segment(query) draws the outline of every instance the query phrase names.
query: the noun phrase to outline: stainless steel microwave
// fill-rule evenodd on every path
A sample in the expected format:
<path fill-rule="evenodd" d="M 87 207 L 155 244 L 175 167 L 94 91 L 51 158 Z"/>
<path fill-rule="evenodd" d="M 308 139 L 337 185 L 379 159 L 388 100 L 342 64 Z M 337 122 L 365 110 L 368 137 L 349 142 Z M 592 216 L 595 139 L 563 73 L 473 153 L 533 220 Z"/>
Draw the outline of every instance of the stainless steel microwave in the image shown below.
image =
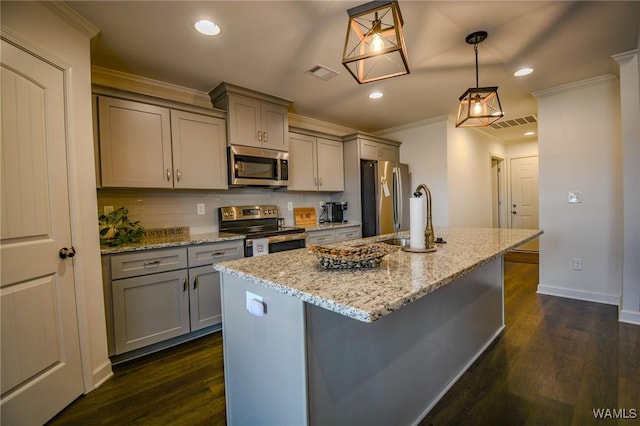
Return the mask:
<path fill-rule="evenodd" d="M 229 186 L 261 186 L 276 187 L 287 186 L 289 183 L 289 156 L 288 152 L 266 149 L 234 145 L 228 147 L 229 175 Z"/>

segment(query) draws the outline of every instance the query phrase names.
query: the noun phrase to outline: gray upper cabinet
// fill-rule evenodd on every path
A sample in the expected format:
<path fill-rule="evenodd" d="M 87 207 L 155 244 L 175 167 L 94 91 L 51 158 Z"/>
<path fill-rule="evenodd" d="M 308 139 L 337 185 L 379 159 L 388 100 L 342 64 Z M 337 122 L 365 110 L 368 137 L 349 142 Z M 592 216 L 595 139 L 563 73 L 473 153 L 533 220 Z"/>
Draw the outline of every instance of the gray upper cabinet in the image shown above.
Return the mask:
<path fill-rule="evenodd" d="M 226 133 L 224 119 L 127 100 L 102 96 L 98 96 L 98 127 L 101 186 L 106 187 L 217 189 L 226 189 Z"/>
<path fill-rule="evenodd" d="M 222 83 L 209 93 L 214 107 L 223 109 L 227 111 L 228 141 L 229 145 L 241 145 L 285 151 L 289 150 L 288 123 L 288 110 L 289 100 L 265 94 L 226 83 Z"/>
<path fill-rule="evenodd" d="M 398 147 L 366 139 L 361 139 L 360 144 L 360 158 L 363 159 L 383 161 L 399 161 Z"/>
<path fill-rule="evenodd" d="M 289 135 L 290 183 L 287 190 L 306 191 L 318 191 L 339 192 L 344 190 L 343 146 L 342 142 L 304 134 L 291 132 Z"/>

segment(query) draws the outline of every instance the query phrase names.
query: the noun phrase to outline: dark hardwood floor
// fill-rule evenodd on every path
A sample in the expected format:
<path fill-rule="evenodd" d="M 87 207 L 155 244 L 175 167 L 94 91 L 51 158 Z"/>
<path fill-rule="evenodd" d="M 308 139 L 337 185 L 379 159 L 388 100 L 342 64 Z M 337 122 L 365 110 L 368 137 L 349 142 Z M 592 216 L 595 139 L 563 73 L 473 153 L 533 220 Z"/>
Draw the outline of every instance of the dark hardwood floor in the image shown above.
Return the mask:
<path fill-rule="evenodd" d="M 460 379 L 422 421 L 420 425 L 575 425 L 640 424 L 640 327 L 617 322 L 617 307 L 535 294 L 538 278 L 538 265 L 530 259 L 505 263 L 506 330 Z M 224 383 L 221 333 L 216 333 L 165 351 L 114 367 L 115 376 L 96 390 L 79 398 L 51 421 L 50 425 L 215 425 L 225 424 Z M 609 409 L 609 416 L 617 414 L 635 419 L 595 419 L 593 409 Z"/>

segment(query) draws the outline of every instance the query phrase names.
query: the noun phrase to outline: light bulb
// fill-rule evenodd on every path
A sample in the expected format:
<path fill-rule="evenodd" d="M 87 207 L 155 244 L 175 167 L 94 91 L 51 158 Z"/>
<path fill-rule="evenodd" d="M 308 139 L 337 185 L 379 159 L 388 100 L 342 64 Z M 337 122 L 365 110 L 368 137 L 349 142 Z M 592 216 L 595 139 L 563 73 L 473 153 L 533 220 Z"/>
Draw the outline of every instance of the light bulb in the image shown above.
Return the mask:
<path fill-rule="evenodd" d="M 475 115 L 477 116 L 482 114 L 483 110 L 482 105 L 479 100 L 475 100 L 473 103 L 473 115 Z"/>
<path fill-rule="evenodd" d="M 384 41 L 382 37 L 379 33 L 374 33 L 372 37 L 371 45 L 370 46 L 370 50 L 373 52 L 379 52 L 383 50 L 384 48 Z"/>

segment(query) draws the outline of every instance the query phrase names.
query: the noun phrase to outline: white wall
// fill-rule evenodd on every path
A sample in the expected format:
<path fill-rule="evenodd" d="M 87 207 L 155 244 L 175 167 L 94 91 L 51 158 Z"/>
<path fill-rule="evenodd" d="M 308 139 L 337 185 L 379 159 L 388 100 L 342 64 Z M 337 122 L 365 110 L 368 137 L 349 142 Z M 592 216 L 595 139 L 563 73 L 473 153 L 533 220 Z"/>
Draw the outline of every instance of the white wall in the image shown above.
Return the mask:
<path fill-rule="evenodd" d="M 419 122 L 389 130 L 378 134 L 390 139 L 401 141 L 400 152 L 400 162 L 409 164 L 411 176 L 411 186 L 414 190 L 419 184 L 425 184 L 429 187 L 432 197 L 432 218 L 434 226 L 448 226 L 449 197 L 447 167 L 447 115 Z"/>
<path fill-rule="evenodd" d="M 620 101 L 618 80 L 612 75 L 593 79 L 535 93 L 538 101 L 540 178 L 540 227 L 545 231 L 540 240 L 540 281 L 538 292 L 613 304 L 618 304 L 622 288 L 622 149 L 620 125 Z M 568 204 L 567 191 L 583 191 L 583 203 Z M 582 271 L 573 271 L 572 258 L 582 258 Z"/>
<path fill-rule="evenodd" d="M 89 38 L 95 34 L 95 28 L 82 19 L 65 21 L 61 17 L 66 9 L 63 4 L 57 6 L 55 14 L 41 3 L 31 2 L 13 2 L 2 5 L 2 33 L 32 51 L 36 51 L 65 70 L 65 87 L 67 99 L 67 124 L 72 241 L 79 254 L 74 259 L 74 268 L 85 391 L 89 391 L 111 376 L 111 365 L 107 352 L 107 343 L 101 271 L 99 241 L 97 232 L 96 199 L 91 106 L 90 45 Z"/>
<path fill-rule="evenodd" d="M 638 48 L 634 51 L 614 56 L 620 67 L 622 127 L 623 153 L 623 197 L 624 233 L 623 248 L 624 252 L 623 263 L 623 285 L 622 304 L 619 317 L 621 321 L 640 324 L 640 192 L 637 187 L 640 180 L 640 63 L 638 59 Z M 638 45 L 640 49 L 640 35 Z"/>
<path fill-rule="evenodd" d="M 449 225 L 457 227 L 492 227 L 492 203 L 491 158 L 492 154 L 505 159 L 505 149 L 503 144 L 499 143 L 483 133 L 469 128 L 455 128 L 454 122 L 448 121 L 447 171 L 449 186 Z"/>
<path fill-rule="evenodd" d="M 533 156 L 538 155 L 538 144 L 537 140 L 532 142 L 523 142 L 505 145 L 505 153 L 508 158 L 514 157 Z"/>

